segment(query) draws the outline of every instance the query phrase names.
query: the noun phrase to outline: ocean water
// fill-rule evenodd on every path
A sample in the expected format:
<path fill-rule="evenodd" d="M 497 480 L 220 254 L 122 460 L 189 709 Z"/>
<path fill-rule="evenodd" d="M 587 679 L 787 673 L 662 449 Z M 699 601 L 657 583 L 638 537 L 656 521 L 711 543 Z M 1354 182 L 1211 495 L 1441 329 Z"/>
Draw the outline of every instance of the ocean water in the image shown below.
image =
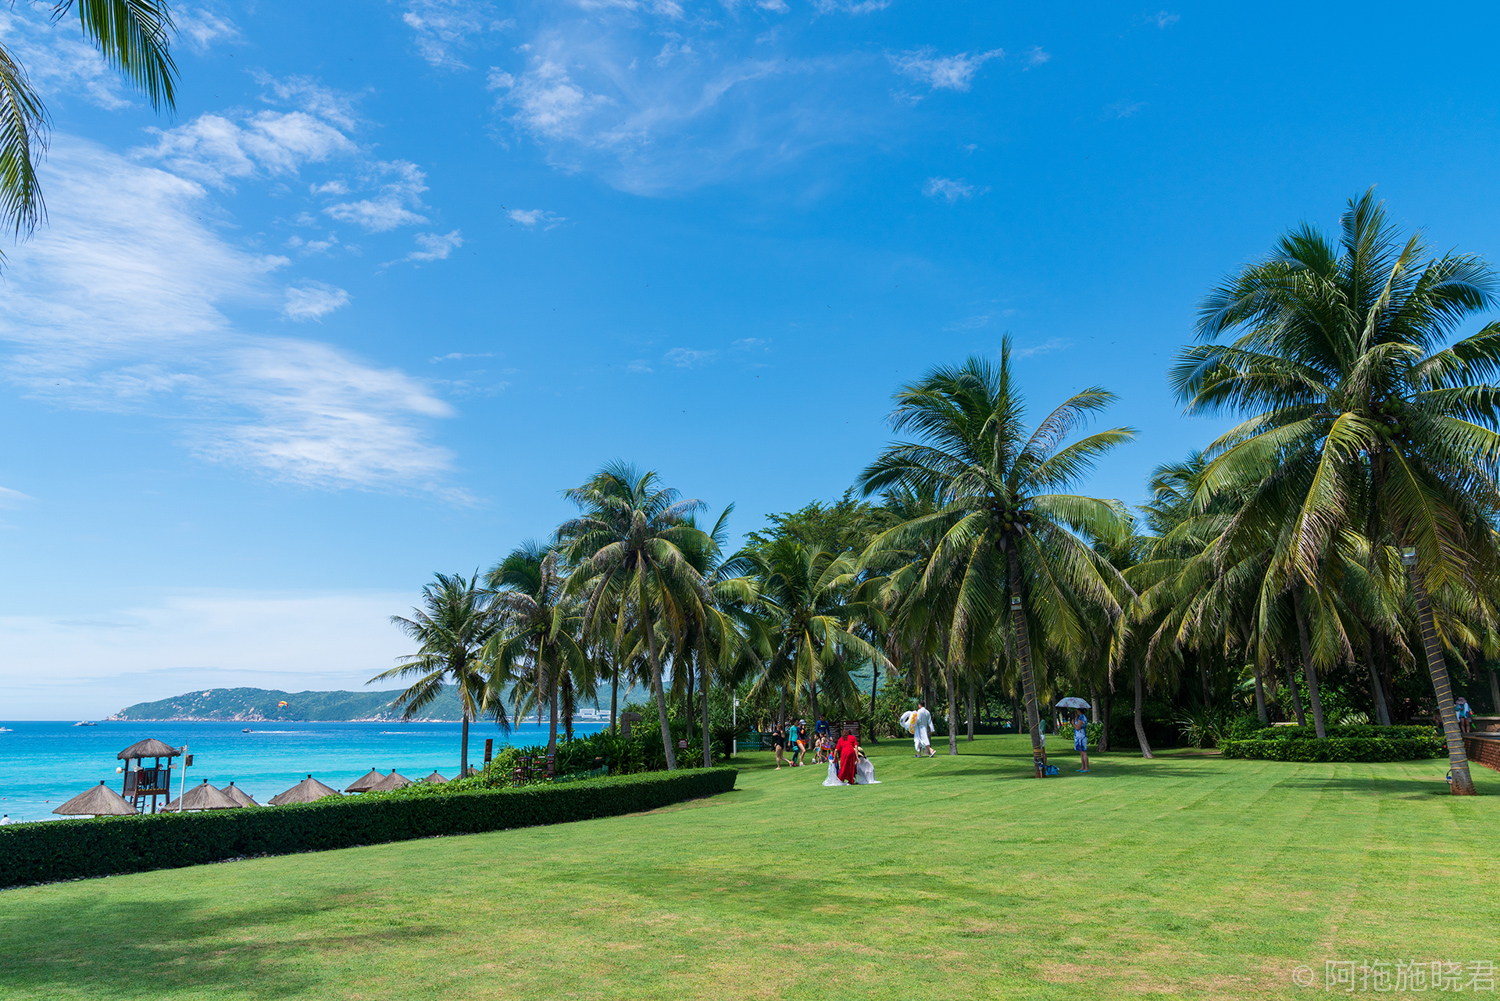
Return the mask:
<path fill-rule="evenodd" d="M 97 726 L 79 727 L 67 722 L 0 722 L 0 812 L 17 822 L 59 819 L 51 811 L 66 800 L 102 781 L 119 793 L 124 777 L 116 772 L 118 752 L 141 739 L 151 736 L 177 748 L 186 745 L 195 762 L 185 775 L 189 786 L 206 780 L 220 789 L 232 781 L 262 804 L 310 774 L 340 791 L 373 767 L 387 773 L 393 768 L 414 782 L 435 770 L 452 780 L 459 773 L 461 724 L 456 722 L 419 723 L 100 722 Z M 491 723 L 470 724 L 469 761 L 475 767 L 482 764 L 485 739 L 494 739 L 496 748 L 546 744 L 548 727 L 532 719 L 503 736 Z M 575 720 L 575 736 L 603 729 L 606 722 Z M 180 758 L 174 759 L 173 784 L 176 795 L 181 775 Z"/>

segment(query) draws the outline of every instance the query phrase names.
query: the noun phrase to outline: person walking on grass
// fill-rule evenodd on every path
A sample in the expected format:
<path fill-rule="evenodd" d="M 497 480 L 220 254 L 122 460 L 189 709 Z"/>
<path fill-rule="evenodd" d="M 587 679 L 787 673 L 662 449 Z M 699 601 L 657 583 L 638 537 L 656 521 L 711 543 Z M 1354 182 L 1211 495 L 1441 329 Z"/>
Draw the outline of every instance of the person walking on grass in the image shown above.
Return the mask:
<path fill-rule="evenodd" d="M 933 725 L 932 717 L 924 702 L 919 701 L 917 710 L 912 720 L 912 728 L 916 757 L 921 758 L 925 747 L 928 757 L 936 756 L 936 752 L 931 745 L 931 736 Z"/>
<path fill-rule="evenodd" d="M 1072 724 L 1074 732 L 1074 747 L 1080 754 L 1081 766 L 1077 771 L 1081 773 L 1090 773 L 1090 764 L 1088 754 L 1087 717 L 1082 710 L 1076 710 Z"/>

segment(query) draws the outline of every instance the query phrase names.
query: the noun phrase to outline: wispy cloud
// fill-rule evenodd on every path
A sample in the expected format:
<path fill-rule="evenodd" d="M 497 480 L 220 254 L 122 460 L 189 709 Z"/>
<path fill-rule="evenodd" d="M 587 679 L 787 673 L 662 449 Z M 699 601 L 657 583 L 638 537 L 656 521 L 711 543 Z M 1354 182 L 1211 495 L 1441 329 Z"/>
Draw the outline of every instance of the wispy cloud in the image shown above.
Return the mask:
<path fill-rule="evenodd" d="M 972 54 L 965 52 L 950 56 L 938 56 L 930 46 L 890 56 L 891 62 L 897 71 L 928 86 L 934 90 L 945 89 L 963 92 L 970 90 L 973 78 L 986 61 L 1004 57 L 1004 50 L 998 49 Z"/>
<path fill-rule="evenodd" d="M 348 304 L 351 298 L 346 290 L 319 282 L 309 281 L 287 289 L 282 313 L 286 318 L 297 321 L 308 320 L 319 320 L 324 316 Z"/>
<path fill-rule="evenodd" d="M 515 223 L 527 228 L 534 228 L 541 224 L 542 230 L 549 230 L 566 221 L 566 217 L 559 216 L 549 211 L 540 209 L 514 209 L 508 211 L 507 215 Z"/>
<path fill-rule="evenodd" d="M 514 26 L 514 20 L 498 18 L 493 4 L 479 0 L 404 0 L 402 20 L 413 31 L 415 44 L 419 55 L 432 66 L 453 70 L 468 68 L 457 53 L 471 46 L 474 37 Z"/>
<path fill-rule="evenodd" d="M 237 329 L 219 308 L 223 305 L 302 309 L 308 316 L 337 302 L 340 290 L 303 283 L 297 303 L 267 280 L 287 258 L 258 256 L 232 245 L 201 218 L 215 214 L 204 188 L 191 180 L 138 164 L 67 135 L 57 135 L 45 170 L 51 225 L 11 254 L 6 295 L 0 298 L 0 340 L 11 345 L 0 374 L 35 395 L 77 408 L 169 416 L 197 455 L 311 486 L 443 491 L 452 456 L 429 441 L 426 424 L 453 411 L 418 381 L 399 371 L 374 367 L 335 347 L 306 340 L 250 334 Z"/>
<path fill-rule="evenodd" d="M 1012 356 L 1018 359 L 1026 358 L 1062 350 L 1072 346 L 1070 339 L 1053 337 L 1039 344 L 1013 349 Z"/>
<path fill-rule="evenodd" d="M 718 352 L 707 350 L 697 350 L 678 347 L 668 350 L 663 357 L 666 362 L 680 368 L 690 368 L 699 367 L 712 361 Z"/>
<path fill-rule="evenodd" d="M 939 177 L 929 177 L 923 187 L 923 194 L 929 197 L 945 199 L 951 206 L 960 200 L 970 199 L 989 190 L 988 188 L 977 188 L 961 178 L 955 179 Z"/>

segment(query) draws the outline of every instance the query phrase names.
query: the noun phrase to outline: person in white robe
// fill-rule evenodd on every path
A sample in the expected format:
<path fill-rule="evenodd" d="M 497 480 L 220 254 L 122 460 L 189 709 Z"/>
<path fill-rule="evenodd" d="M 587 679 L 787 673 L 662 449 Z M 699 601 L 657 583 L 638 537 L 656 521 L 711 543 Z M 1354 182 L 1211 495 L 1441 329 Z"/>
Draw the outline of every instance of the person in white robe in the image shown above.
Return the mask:
<path fill-rule="evenodd" d="M 929 756 L 935 756 L 936 752 L 931 746 L 931 736 L 933 724 L 931 714 L 923 702 L 919 701 L 918 708 L 912 718 L 911 725 L 914 741 L 914 745 L 917 757 L 922 757 L 924 748 Z"/>

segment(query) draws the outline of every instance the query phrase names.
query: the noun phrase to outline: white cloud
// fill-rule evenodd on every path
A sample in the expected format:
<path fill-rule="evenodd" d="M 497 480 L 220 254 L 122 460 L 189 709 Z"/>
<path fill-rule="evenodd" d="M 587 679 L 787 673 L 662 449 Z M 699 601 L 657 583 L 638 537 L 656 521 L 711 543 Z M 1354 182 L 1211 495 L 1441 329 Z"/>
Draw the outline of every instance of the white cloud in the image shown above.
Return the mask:
<path fill-rule="evenodd" d="M 668 350 L 664 355 L 664 360 L 673 365 L 683 368 L 691 368 L 698 367 L 713 360 L 716 355 L 715 351 L 696 350 L 678 347 Z"/>
<path fill-rule="evenodd" d="M 978 189 L 961 178 L 955 179 L 936 177 L 927 178 L 923 188 L 923 194 L 929 197 L 945 199 L 950 205 L 962 199 L 969 199 L 988 190 L 988 188 Z"/>
<path fill-rule="evenodd" d="M 1147 18 L 1148 22 L 1154 24 L 1159 28 L 1165 28 L 1179 21 L 1180 14 L 1170 13 L 1165 10 L 1161 10 Z"/>
<path fill-rule="evenodd" d="M 402 21 L 414 31 L 416 48 L 422 58 L 435 67 L 454 69 L 468 68 L 454 51 L 468 46 L 473 36 L 513 26 L 515 21 L 497 18 L 491 3 L 471 0 L 405 0 Z"/>
<path fill-rule="evenodd" d="M 334 219 L 355 224 L 371 232 L 385 232 L 401 226 L 428 222 L 428 218 L 413 210 L 423 207 L 420 196 L 426 190 L 424 173 L 414 164 L 404 161 L 392 161 L 375 164 L 377 172 L 391 178 L 382 184 L 376 197 L 327 206 L 323 211 Z"/>
<path fill-rule="evenodd" d="M 418 381 L 395 370 L 375 368 L 334 347 L 309 341 L 251 335 L 234 328 L 219 307 L 233 304 L 278 309 L 284 304 L 265 278 L 287 258 L 255 256 L 227 242 L 200 218 L 212 212 L 204 189 L 190 180 L 137 164 L 72 137 L 58 135 L 45 169 L 51 225 L 11 254 L 5 296 L 0 297 L 0 339 L 12 347 L 0 370 L 12 383 L 67 407 L 170 416 L 197 454 L 292 481 L 325 487 L 442 491 L 451 455 L 427 440 L 426 423 L 452 413 Z"/>
<path fill-rule="evenodd" d="M 346 290 L 319 282 L 306 282 L 299 286 L 289 287 L 286 291 L 286 299 L 282 309 L 282 315 L 291 320 L 319 320 L 324 316 L 348 304 L 351 298 Z"/>
<path fill-rule="evenodd" d="M 926 84 L 934 90 L 945 89 L 965 92 L 970 89 L 973 77 L 986 61 L 996 58 L 1003 58 L 1004 50 L 996 49 L 971 55 L 967 51 L 951 56 L 937 56 L 931 47 L 923 48 L 889 56 L 898 72 Z"/>
<path fill-rule="evenodd" d="M 1073 343 L 1068 339 L 1054 337 L 1035 345 L 1020 348 L 1012 350 L 1012 356 L 1018 359 L 1026 358 L 1066 349 Z"/>
<path fill-rule="evenodd" d="M 216 41 L 240 40 L 241 34 L 239 28 L 230 18 L 205 7 L 183 6 L 174 11 L 173 18 L 177 28 L 178 38 L 186 42 L 188 47 L 199 53 L 207 52 Z"/>
<path fill-rule="evenodd" d="M 406 612 L 416 595 L 397 591 L 297 592 L 192 591 L 149 596 L 115 607 L 93 605 L 86 619 L 73 615 L 9 615 L 0 617 L 0 644 L 7 652 L 0 664 L 0 688 L 6 692 L 7 718 L 55 719 L 100 718 L 134 703 L 220 687 L 266 687 L 293 690 L 362 689 L 370 676 L 410 650 L 410 642 L 389 624 L 388 615 Z"/>
<path fill-rule="evenodd" d="M 454 250 L 462 246 L 463 242 L 460 230 L 454 230 L 446 234 L 427 233 L 417 234 L 414 239 L 419 248 L 394 263 L 409 262 L 429 262 L 447 259 Z"/>
<path fill-rule="evenodd" d="M 549 230 L 566 221 L 566 217 L 561 217 L 547 210 L 535 209 L 524 210 L 520 209 L 515 209 L 508 212 L 508 217 L 518 224 L 528 228 L 534 228 L 541 223 L 544 230 Z"/>

